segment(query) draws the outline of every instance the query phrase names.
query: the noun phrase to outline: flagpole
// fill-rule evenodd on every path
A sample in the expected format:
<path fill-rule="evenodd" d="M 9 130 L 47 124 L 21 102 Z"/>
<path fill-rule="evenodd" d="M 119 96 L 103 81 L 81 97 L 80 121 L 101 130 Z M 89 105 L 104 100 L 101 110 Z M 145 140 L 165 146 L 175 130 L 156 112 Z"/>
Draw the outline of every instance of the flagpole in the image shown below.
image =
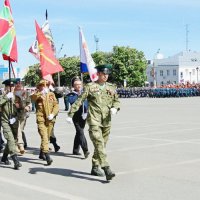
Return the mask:
<path fill-rule="evenodd" d="M 11 67 L 14 78 L 16 78 L 16 77 L 12 63 L 11 61 Z"/>
<path fill-rule="evenodd" d="M 9 69 L 8 67 L 9 73 L 9 79 L 10 85 L 9 83 L 10 91 L 11 92 L 12 92 L 11 89 L 11 60 L 9 56 Z M 9 111 L 9 119 L 13 118 L 12 117 L 11 114 L 13 109 L 12 108 L 12 99 L 9 99 L 10 108 Z"/>

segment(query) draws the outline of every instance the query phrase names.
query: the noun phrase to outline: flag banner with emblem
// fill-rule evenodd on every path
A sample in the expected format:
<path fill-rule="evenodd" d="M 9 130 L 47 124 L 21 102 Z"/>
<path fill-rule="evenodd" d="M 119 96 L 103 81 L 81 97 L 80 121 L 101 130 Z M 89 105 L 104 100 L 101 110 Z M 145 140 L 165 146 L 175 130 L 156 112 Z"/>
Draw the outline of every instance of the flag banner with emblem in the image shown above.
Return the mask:
<path fill-rule="evenodd" d="M 36 31 L 37 35 L 38 45 L 40 56 L 40 61 L 42 76 L 43 77 L 47 75 L 52 74 L 63 71 L 63 69 L 61 65 L 60 65 L 58 61 L 55 57 L 54 52 L 53 52 L 50 44 L 48 40 L 45 36 L 42 30 L 39 26 L 35 20 Z"/>
<path fill-rule="evenodd" d="M 89 72 L 90 78 L 92 81 L 96 81 L 98 79 L 97 72 L 96 67 L 95 69 L 95 64 L 92 57 L 90 53 L 84 36 L 83 33 L 82 29 L 79 26 L 79 34 L 80 50 L 80 67 L 81 73 L 84 73 Z"/>
<path fill-rule="evenodd" d="M 17 46 L 16 38 L 16 34 L 14 26 L 14 21 L 12 15 L 12 11 L 11 9 L 9 0 L 5 0 L 3 8 L 0 13 L 0 50 L 2 53 L 4 61 L 5 60 L 9 60 L 13 62 L 17 62 L 18 57 Z"/>
<path fill-rule="evenodd" d="M 55 46 L 53 39 L 53 38 L 49 24 L 48 20 L 46 20 L 42 26 L 42 28 L 41 28 L 45 36 L 48 40 L 55 55 L 56 51 Z M 29 49 L 29 52 L 33 54 L 36 58 L 37 59 L 39 60 L 40 58 L 39 54 L 38 43 L 37 38 L 33 43 Z"/>

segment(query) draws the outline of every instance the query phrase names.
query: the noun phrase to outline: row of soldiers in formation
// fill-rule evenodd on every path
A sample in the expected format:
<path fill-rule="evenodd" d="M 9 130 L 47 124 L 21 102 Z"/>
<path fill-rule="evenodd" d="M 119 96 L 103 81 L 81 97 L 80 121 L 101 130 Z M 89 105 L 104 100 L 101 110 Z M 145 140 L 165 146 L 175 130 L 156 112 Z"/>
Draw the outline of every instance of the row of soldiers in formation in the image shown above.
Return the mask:
<path fill-rule="evenodd" d="M 91 82 L 85 85 L 84 89 L 82 89 L 82 81 L 76 77 L 72 80 L 73 87 L 78 89 L 68 95 L 68 99 L 71 105 L 66 121 L 71 124 L 74 124 L 76 131 L 74 142 L 73 154 L 79 155 L 79 149 L 82 148 L 86 159 L 90 153 L 88 150 L 87 143 L 84 134 L 84 127 L 87 119 L 87 121 L 89 128 L 89 135 L 94 147 L 94 152 L 92 158 L 92 164 L 91 175 L 98 176 L 106 176 L 106 180 L 110 181 L 116 174 L 111 170 L 108 162 L 105 148 L 109 137 L 111 126 L 111 115 L 116 115 L 120 108 L 120 104 L 116 90 L 116 86 L 107 82 L 112 66 L 108 64 L 96 66 L 97 72 L 96 82 Z M 1 162 L 7 165 L 11 164 L 8 157 L 10 155 L 14 163 L 14 169 L 19 169 L 22 165 L 18 158 L 16 147 L 18 146 L 19 153 L 24 153 L 23 147 L 20 142 L 22 139 L 22 134 L 25 124 L 22 128 L 23 121 L 25 123 L 31 109 L 31 101 L 35 103 L 36 113 L 36 122 L 41 141 L 39 158 L 46 161 L 47 165 L 51 165 L 53 161 L 50 155 L 49 146 L 49 142 L 51 142 L 51 137 L 56 153 L 60 148 L 56 143 L 56 139 L 53 131 L 57 116 L 59 112 L 59 104 L 57 99 L 49 82 L 45 80 L 41 80 L 37 86 L 37 90 L 30 95 L 26 96 L 24 91 L 17 92 L 18 85 L 20 85 L 19 81 L 9 79 L 3 82 L 5 85 L 5 92 L 0 96 L 1 118 L 2 126 L 4 137 L 7 142 L 3 151 L 3 155 L 1 158 Z"/>
<path fill-rule="evenodd" d="M 135 98 L 144 97 L 157 98 L 182 97 L 187 97 L 200 96 L 200 87 L 198 86 L 194 86 L 192 87 L 162 87 L 152 88 L 148 87 L 128 88 L 119 88 L 118 87 L 117 92 L 120 98 L 130 98 L 134 97 Z"/>

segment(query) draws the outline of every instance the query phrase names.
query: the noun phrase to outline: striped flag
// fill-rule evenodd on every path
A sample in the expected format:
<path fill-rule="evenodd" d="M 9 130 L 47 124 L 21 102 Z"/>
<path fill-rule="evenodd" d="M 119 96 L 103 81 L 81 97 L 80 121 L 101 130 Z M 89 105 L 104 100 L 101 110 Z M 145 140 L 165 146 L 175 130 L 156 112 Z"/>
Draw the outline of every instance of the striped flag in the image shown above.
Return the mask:
<path fill-rule="evenodd" d="M 81 73 L 84 73 L 89 72 L 90 77 L 91 81 L 94 81 L 98 80 L 97 71 L 95 67 L 95 64 L 92 57 L 90 53 L 84 36 L 83 33 L 82 29 L 79 26 L 79 34 L 80 50 L 80 67 Z"/>
<path fill-rule="evenodd" d="M 18 57 L 17 46 L 16 38 L 16 34 L 14 26 L 14 21 L 12 15 L 12 11 L 11 9 L 9 0 L 5 0 L 3 8 L 0 13 L 0 51 L 2 52 L 3 58 L 4 60 L 8 60 L 12 61 L 17 62 Z"/>

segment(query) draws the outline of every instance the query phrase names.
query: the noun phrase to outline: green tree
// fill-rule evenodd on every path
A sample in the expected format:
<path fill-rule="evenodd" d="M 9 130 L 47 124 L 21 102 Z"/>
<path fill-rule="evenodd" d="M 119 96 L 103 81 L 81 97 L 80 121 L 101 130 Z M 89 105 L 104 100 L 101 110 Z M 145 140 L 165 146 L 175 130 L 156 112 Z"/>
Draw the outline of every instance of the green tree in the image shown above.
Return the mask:
<path fill-rule="evenodd" d="M 41 80 L 41 74 L 39 69 L 40 65 L 39 64 L 35 64 L 35 65 L 29 67 L 29 69 L 27 73 L 24 77 L 23 79 L 25 83 L 25 85 L 33 87 Z"/>
<path fill-rule="evenodd" d="M 127 47 L 122 47 L 114 46 L 113 48 L 112 59 L 111 63 L 113 64 L 113 68 L 112 79 L 118 86 L 123 86 L 124 80 L 128 81 L 127 82 L 127 85 L 131 87 L 137 87 L 144 86 L 144 83 L 146 79 L 146 69 L 147 63 L 143 52 L 137 50 L 133 48 Z"/>
<path fill-rule="evenodd" d="M 133 48 L 128 47 L 124 47 L 114 46 L 112 52 L 103 52 L 99 51 L 92 54 L 94 61 L 97 65 L 108 63 L 113 65 L 113 71 L 109 79 L 111 81 L 121 87 L 126 79 L 127 82 L 127 86 L 133 87 L 133 86 L 137 87 L 138 86 L 143 86 L 146 79 L 146 65 L 147 67 L 145 56 L 144 58 L 144 53 Z M 75 76 L 80 76 L 80 59 L 76 56 L 72 56 L 74 57 L 60 58 L 59 61 L 64 70 L 64 71 L 59 73 L 60 75 L 60 86 L 71 86 L 71 79 Z M 28 72 L 24 78 L 26 84 L 30 86 L 34 86 L 38 83 L 41 78 L 41 74 L 39 68 L 39 64 L 35 64 L 37 65 L 30 66 Z M 58 85 L 58 73 L 52 75 L 56 85 Z M 86 83 L 89 79 L 89 74 L 83 74 L 83 78 Z"/>

